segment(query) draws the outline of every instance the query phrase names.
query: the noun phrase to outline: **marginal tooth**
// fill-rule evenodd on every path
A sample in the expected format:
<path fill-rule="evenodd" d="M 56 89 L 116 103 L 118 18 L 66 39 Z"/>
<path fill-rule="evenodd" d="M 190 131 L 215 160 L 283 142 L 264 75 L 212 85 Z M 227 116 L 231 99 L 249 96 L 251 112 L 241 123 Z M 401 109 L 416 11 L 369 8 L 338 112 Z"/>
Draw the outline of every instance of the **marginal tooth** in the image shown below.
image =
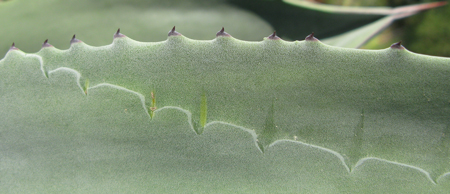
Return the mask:
<path fill-rule="evenodd" d="M 175 25 L 172 29 L 172 30 L 169 31 L 168 36 L 180 36 L 181 34 L 175 31 Z"/>
<path fill-rule="evenodd" d="M 48 43 L 48 39 L 46 39 L 42 45 L 42 48 L 49 47 L 54 47 L 52 45 Z"/>
<path fill-rule="evenodd" d="M 266 38 L 273 40 L 280 40 L 281 38 L 276 35 L 276 31 L 274 31 L 273 34 L 272 34 Z"/>
<path fill-rule="evenodd" d="M 400 41 L 396 43 L 395 43 L 390 46 L 390 48 L 395 49 L 405 49 L 401 43 L 401 41 Z"/>
<path fill-rule="evenodd" d="M 231 37 L 231 35 L 224 31 L 224 27 L 222 27 L 222 29 L 218 32 L 216 33 L 216 37 L 223 36 L 227 37 Z"/>
<path fill-rule="evenodd" d="M 70 44 L 81 42 L 83 41 L 81 41 L 77 39 L 76 40 L 76 35 L 74 34 L 70 42 Z"/>
<path fill-rule="evenodd" d="M 115 38 L 125 37 L 125 35 L 120 33 L 120 29 L 119 27 L 117 31 L 114 35 L 114 39 Z"/>
<path fill-rule="evenodd" d="M 9 50 L 19 50 L 19 49 L 15 47 L 15 43 L 13 41 L 12 45 Z"/>
<path fill-rule="evenodd" d="M 313 32 L 304 39 L 307 41 L 317 41 L 319 40 L 315 37 L 314 36 L 314 32 Z"/>

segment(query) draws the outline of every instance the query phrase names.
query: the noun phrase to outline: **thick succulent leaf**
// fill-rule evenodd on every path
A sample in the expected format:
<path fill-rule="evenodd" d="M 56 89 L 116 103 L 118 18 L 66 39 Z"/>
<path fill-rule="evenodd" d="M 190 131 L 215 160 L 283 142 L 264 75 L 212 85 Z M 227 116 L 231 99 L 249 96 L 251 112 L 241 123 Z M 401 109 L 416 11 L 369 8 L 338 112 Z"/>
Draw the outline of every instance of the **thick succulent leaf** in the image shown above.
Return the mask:
<path fill-rule="evenodd" d="M 391 193 L 444 193 L 450 189 L 449 172 L 450 59 L 413 54 L 397 44 L 387 49 L 375 51 L 348 49 L 329 46 L 315 40 L 287 42 L 272 36 L 261 42 L 247 42 L 238 40 L 224 34 L 211 41 L 196 41 L 171 32 L 172 36 L 162 42 L 142 43 L 117 33 L 112 45 L 93 47 L 74 39 L 69 50 L 58 50 L 47 43 L 37 54 L 26 54 L 13 47 L 0 62 L 0 104 L 1 190 L 13 193 L 78 191 L 83 192 L 178 192 L 208 192 L 353 193 L 376 191 Z"/>
<path fill-rule="evenodd" d="M 413 15 L 421 11 L 445 5 L 446 1 L 405 6 L 393 8 L 387 7 L 353 7 L 330 5 L 312 2 L 304 0 L 270 0 L 266 1 L 262 0 L 228 0 L 228 1 L 245 9 L 252 11 L 270 23 L 285 40 L 299 40 L 313 31 L 319 37 L 323 38 L 335 36 L 342 34 L 346 36 L 356 35 L 352 30 L 367 25 L 373 25 L 369 28 L 363 30 L 371 36 L 362 33 L 361 38 L 356 37 L 356 40 L 343 44 L 343 40 L 338 44 L 348 47 L 355 45 L 361 45 L 374 35 L 383 29 L 387 25 L 392 22 L 385 21 L 382 27 L 378 25 L 383 17 L 392 16 L 391 19 L 399 19 Z M 330 41 L 331 44 L 336 41 Z"/>
<path fill-rule="evenodd" d="M 420 5 L 406 6 L 394 9 L 388 9 L 387 7 L 385 11 L 378 11 L 381 12 L 386 12 L 390 14 L 390 15 L 380 19 L 376 21 L 366 25 L 342 34 L 328 38 L 323 40 L 324 43 L 335 46 L 351 48 L 358 48 L 362 46 L 369 40 L 387 27 L 395 20 L 410 16 L 416 13 L 421 10 L 432 8 L 437 6 L 441 6 L 446 4 L 446 2 L 437 2 L 435 3 L 422 4 Z M 365 11 L 369 13 L 373 13 L 375 11 L 368 9 L 366 10 L 362 8 L 351 8 L 357 13 Z M 339 9 L 336 10 L 335 6 L 329 5 L 333 8 L 323 9 L 330 11 L 338 11 Z M 317 6 L 323 6 L 322 4 Z"/>
<path fill-rule="evenodd" d="M 287 3 L 319 11 L 326 12 L 346 14 L 359 14 L 388 15 L 371 23 L 358 28 L 323 40 L 324 43 L 335 46 L 351 48 L 358 48 L 362 46 L 374 36 L 386 28 L 395 20 L 404 18 L 415 14 L 420 11 L 446 5 L 448 2 L 438 2 L 414 5 L 404 6 L 396 8 L 362 7 L 355 7 L 341 6 L 322 4 L 299 0 L 286 0 Z"/>
<path fill-rule="evenodd" d="M 367 7 L 347 6 L 343 6 L 324 4 L 306 0 L 282 0 L 289 4 L 317 11 L 333 13 L 350 14 L 376 15 L 412 15 L 416 12 L 433 8 L 445 5 L 448 3 L 445 1 L 436 2 L 419 4 L 415 5 L 411 5 L 394 8 L 388 7 Z"/>
<path fill-rule="evenodd" d="M 373 37 L 390 25 L 396 18 L 395 14 L 390 16 L 387 16 L 369 24 L 342 34 L 328 38 L 324 39 L 323 42 L 330 45 L 349 48 L 358 48 L 362 46 Z"/>

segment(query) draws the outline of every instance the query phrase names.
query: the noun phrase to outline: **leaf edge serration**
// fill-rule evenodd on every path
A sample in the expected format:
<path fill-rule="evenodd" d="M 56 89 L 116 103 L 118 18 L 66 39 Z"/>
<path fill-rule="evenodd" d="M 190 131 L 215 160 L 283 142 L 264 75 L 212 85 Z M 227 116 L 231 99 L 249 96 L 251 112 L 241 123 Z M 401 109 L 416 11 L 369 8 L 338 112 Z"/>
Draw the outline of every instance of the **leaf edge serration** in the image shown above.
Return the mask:
<path fill-rule="evenodd" d="M 406 167 L 414 169 L 426 176 L 428 180 L 434 184 L 437 184 L 441 178 L 450 174 L 450 171 L 439 176 L 436 181 L 432 179 L 429 173 L 423 169 L 410 165 L 382 159 L 383 158 L 369 157 L 361 158 L 351 171 L 343 156 L 339 153 L 327 148 L 306 143 L 299 141 L 295 141 L 287 139 L 280 139 L 270 144 L 268 147 L 272 147 L 281 142 L 293 142 L 297 144 L 321 150 L 336 156 L 342 163 L 347 172 L 351 173 L 360 166 L 362 166 L 365 161 L 372 160 L 376 160 L 383 161 L 387 163 L 394 164 L 402 167 Z M 69 72 L 75 74 L 77 85 L 83 93 L 84 90 L 81 83 L 81 74 L 77 70 L 66 67 L 60 67 L 54 70 L 46 71 L 44 62 L 39 54 L 27 54 L 17 49 L 11 49 L 7 54 L 0 62 L 1 63 L 10 55 L 14 53 L 18 53 L 24 57 L 33 57 L 38 59 L 40 64 L 40 68 L 44 76 L 48 79 L 51 74 L 61 72 L 59 71 Z M 86 91 L 101 87 L 107 87 L 130 93 L 137 96 L 141 101 L 143 110 L 151 121 L 151 117 L 149 111 L 146 105 L 146 100 L 144 95 L 138 92 L 117 85 L 106 83 L 102 83 L 86 88 Z M 221 121 L 210 121 L 205 124 L 204 128 L 217 124 L 228 125 L 242 130 L 250 134 L 253 138 L 254 143 L 258 150 L 262 153 L 264 152 L 259 145 L 256 133 L 252 130 L 248 129 L 244 127 Z M 188 110 L 174 106 L 165 106 L 154 111 L 156 117 L 157 112 L 168 109 L 175 109 L 186 114 L 187 118 L 187 121 L 193 132 L 196 131 L 193 123 L 192 122 L 192 113 Z M 40 52 L 45 52 L 45 49 L 54 49 L 61 51 L 51 46 L 43 46 Z M 402 48 L 398 50 L 405 50 L 398 42 L 395 47 L 390 47 L 394 49 Z M 111 47 L 115 46 L 116 40 L 111 44 L 102 47 Z M 222 37 L 218 37 L 215 39 L 226 38 L 233 38 L 230 36 L 226 36 Z M 280 39 L 269 38 L 269 41 L 279 41 Z M 116 37 L 115 39 L 126 37 L 125 35 Z M 82 43 L 80 40 L 72 43 L 75 44 Z M 46 39 L 44 44 L 48 44 Z M 140 44 L 142 42 L 134 41 Z M 182 36 L 181 34 L 176 36 Z M 167 41 L 172 37 L 169 37 Z M 259 42 L 260 43 L 265 42 L 263 41 Z M 72 45 L 71 47 L 68 49 L 72 49 Z"/>

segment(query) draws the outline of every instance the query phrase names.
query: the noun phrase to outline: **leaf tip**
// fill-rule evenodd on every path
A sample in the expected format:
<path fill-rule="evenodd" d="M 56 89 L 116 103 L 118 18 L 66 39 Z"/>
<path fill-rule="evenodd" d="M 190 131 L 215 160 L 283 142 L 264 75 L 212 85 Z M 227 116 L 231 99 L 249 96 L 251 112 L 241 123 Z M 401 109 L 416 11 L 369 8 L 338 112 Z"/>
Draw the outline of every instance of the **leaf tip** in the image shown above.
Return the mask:
<path fill-rule="evenodd" d="M 222 27 L 222 29 L 216 33 L 216 37 L 222 36 L 227 37 L 231 37 L 231 35 L 224 31 L 224 27 Z"/>
<path fill-rule="evenodd" d="M 176 31 L 175 30 L 175 26 L 169 31 L 168 36 L 180 36 L 181 34 Z"/>
<path fill-rule="evenodd" d="M 118 28 L 118 29 L 114 35 L 114 38 L 118 38 L 125 37 L 125 35 L 121 33 L 120 32 L 120 28 Z"/>
<path fill-rule="evenodd" d="M 281 38 L 276 35 L 276 31 L 274 31 L 271 35 L 267 37 L 268 39 L 275 40 L 280 40 Z"/>
<path fill-rule="evenodd" d="M 395 49 L 405 49 L 401 43 L 402 43 L 402 41 L 398 41 L 400 42 L 395 43 L 390 46 L 390 48 Z"/>
<path fill-rule="evenodd" d="M 434 2 L 423 4 L 419 5 L 421 4 L 417 5 L 420 6 L 424 8 L 424 10 L 426 9 L 430 9 L 443 6 L 447 4 L 449 2 L 445 1 L 437 1 L 439 2 Z"/>
<path fill-rule="evenodd" d="M 312 32 L 312 33 L 307 36 L 306 36 L 305 40 L 308 41 L 317 41 L 319 40 L 315 37 L 314 36 L 314 32 Z"/>

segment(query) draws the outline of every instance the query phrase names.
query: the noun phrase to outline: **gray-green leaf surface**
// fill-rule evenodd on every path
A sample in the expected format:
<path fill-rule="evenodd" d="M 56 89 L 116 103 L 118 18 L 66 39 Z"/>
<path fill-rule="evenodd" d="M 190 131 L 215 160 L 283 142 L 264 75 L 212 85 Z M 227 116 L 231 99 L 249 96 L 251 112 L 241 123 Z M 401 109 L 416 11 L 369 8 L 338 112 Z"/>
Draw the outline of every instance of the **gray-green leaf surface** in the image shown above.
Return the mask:
<path fill-rule="evenodd" d="M 51 46 L 43 48 L 37 53 L 29 55 L 13 48 L 0 63 L 0 154 L 1 190 L 11 193 L 77 192 L 82 193 L 136 192 L 293 193 L 368 193 L 376 191 L 391 193 L 444 193 L 450 189 L 449 130 L 450 59 L 415 54 L 403 49 L 389 48 L 375 51 L 348 49 L 329 46 L 317 41 L 287 41 L 268 39 L 259 42 L 247 42 L 223 36 L 207 41 L 199 41 L 180 36 L 170 36 L 166 41 L 149 43 L 137 42 L 127 37 L 115 38 L 111 46 L 93 47 L 81 42 L 73 43 L 68 50 L 59 50 Z M 152 106 L 152 92 L 157 106 L 151 119 Z"/>

